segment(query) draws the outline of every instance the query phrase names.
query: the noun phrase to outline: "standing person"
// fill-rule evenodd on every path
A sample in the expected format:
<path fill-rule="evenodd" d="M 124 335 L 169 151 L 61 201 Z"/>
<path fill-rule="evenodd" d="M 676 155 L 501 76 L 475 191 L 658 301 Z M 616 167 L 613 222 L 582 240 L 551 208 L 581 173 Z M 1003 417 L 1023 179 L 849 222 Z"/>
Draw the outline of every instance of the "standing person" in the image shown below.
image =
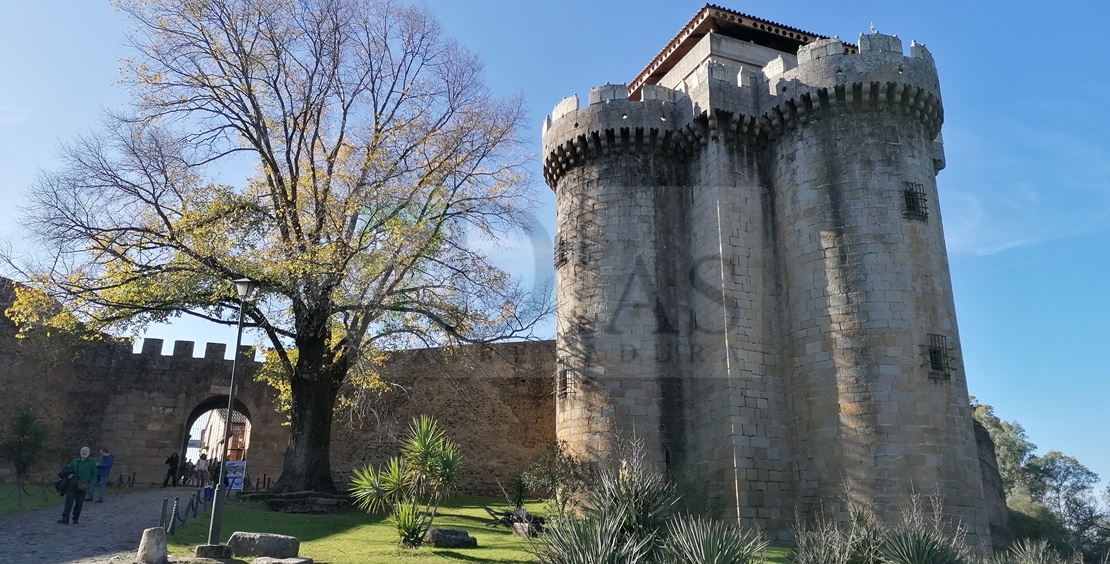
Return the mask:
<path fill-rule="evenodd" d="M 56 523 L 63 524 L 69 524 L 72 510 L 72 524 L 78 524 L 89 485 L 95 480 L 97 472 L 96 462 L 89 457 L 91 451 L 89 447 L 82 447 L 79 452 L 79 457 L 72 460 L 66 468 L 73 473 L 66 490 L 65 503 L 62 516 Z"/>
<path fill-rule="evenodd" d="M 195 465 L 195 474 L 197 478 L 197 486 L 205 486 L 208 482 L 209 463 L 206 453 L 201 453 L 199 458 Z"/>
<path fill-rule="evenodd" d="M 217 487 L 219 486 L 220 478 L 220 470 L 221 464 L 218 458 L 213 460 L 210 466 L 210 478 L 213 485 Z"/>
<path fill-rule="evenodd" d="M 100 450 L 100 460 L 96 466 L 96 480 L 89 489 L 85 501 L 92 501 L 99 485 L 99 496 L 95 502 L 102 503 L 105 497 L 107 484 L 108 484 L 112 467 L 114 463 L 114 456 L 109 453 L 107 449 L 102 447 Z"/>
<path fill-rule="evenodd" d="M 176 488 L 178 479 L 179 458 L 177 453 L 175 452 L 165 462 L 168 468 L 163 483 L 163 487 L 166 487 L 172 480 L 172 486 Z"/>

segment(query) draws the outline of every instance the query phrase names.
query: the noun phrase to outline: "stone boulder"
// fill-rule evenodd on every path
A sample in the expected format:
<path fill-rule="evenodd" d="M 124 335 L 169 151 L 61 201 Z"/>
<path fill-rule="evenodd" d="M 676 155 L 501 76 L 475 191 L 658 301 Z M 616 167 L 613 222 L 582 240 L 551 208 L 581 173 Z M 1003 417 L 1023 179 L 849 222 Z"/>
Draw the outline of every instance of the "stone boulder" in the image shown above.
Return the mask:
<path fill-rule="evenodd" d="M 136 557 L 136 561 L 140 564 L 166 564 L 168 561 L 168 551 L 166 533 L 165 529 L 161 527 L 147 528 L 143 532 Z"/>
<path fill-rule="evenodd" d="M 247 556 L 258 556 L 276 558 L 290 558 L 297 557 L 299 553 L 299 539 L 291 536 L 264 533 L 244 532 L 236 532 L 232 534 L 228 542 L 228 546 L 235 557 Z"/>
<path fill-rule="evenodd" d="M 470 536 L 467 531 L 459 529 L 444 529 L 435 528 L 427 530 L 423 540 L 425 544 L 429 544 L 437 548 L 477 548 L 477 539 Z"/>

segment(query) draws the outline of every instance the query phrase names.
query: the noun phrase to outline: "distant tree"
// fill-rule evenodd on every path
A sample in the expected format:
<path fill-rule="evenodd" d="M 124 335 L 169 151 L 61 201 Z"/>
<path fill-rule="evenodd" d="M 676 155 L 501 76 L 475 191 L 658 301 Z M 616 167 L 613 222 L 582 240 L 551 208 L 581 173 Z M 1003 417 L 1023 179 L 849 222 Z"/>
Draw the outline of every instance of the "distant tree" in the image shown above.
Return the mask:
<path fill-rule="evenodd" d="M 371 0 L 116 0 L 115 5 L 132 20 L 134 57 L 125 61 L 124 81 L 134 96 L 129 112 L 105 116 L 103 127 L 62 147 L 59 170 L 43 175 L 29 195 L 25 235 L 42 248 L 36 259 L 6 257 L 28 282 L 57 301 L 81 323 L 96 331 L 124 332 L 184 315 L 233 326 L 240 310 L 230 280 L 248 277 L 262 284 L 260 298 L 243 310 L 248 323 L 263 334 L 271 350 L 264 376 L 282 392 L 289 409 L 291 438 L 276 491 L 334 490 L 330 465 L 331 423 L 342 386 L 375 383 L 372 357 L 389 348 L 480 342 L 530 337 L 534 323 L 552 310 L 547 293 L 528 293 L 466 240 L 469 233 L 494 238 L 524 229 L 533 200 L 519 125 L 525 114 L 521 100 L 495 98 L 481 81 L 481 62 L 446 36 L 426 7 Z M 210 167 L 255 167 L 241 187 L 216 182 Z M 48 326 L 59 317 L 35 317 L 33 308 L 23 308 L 25 327 Z"/>
<path fill-rule="evenodd" d="M 972 398 L 975 418 L 986 428 L 995 446 L 997 462 L 1005 493 L 1009 496 L 1021 488 L 1028 489 L 1031 485 L 1031 476 L 1027 465 L 1037 447 L 1026 438 L 1026 433 L 1022 426 L 1016 422 L 1003 421 L 995 415 L 992 405 L 974 403 L 976 398 Z"/>
<path fill-rule="evenodd" d="M 14 466 L 17 482 L 24 482 L 29 475 L 32 467 L 42 452 L 44 443 L 48 432 L 46 428 L 32 411 L 24 410 L 17 413 L 11 420 L 8 432 L 4 440 L 0 442 L 0 455 Z"/>
<path fill-rule="evenodd" d="M 1040 457 L 1034 453 L 1036 446 L 1029 442 L 1020 423 L 1000 421 L 990 405 L 975 404 L 974 415 L 987 429 L 995 443 L 999 471 L 1003 478 L 1011 524 L 1016 538 L 1030 538 L 1046 541 L 1061 551 L 1081 553 L 1087 561 L 1097 562 L 1110 552 L 1110 517 L 1105 506 L 1099 505 L 1094 489 L 1100 478 L 1073 457 L 1054 450 Z M 1110 487 L 1102 494 L 1110 507 Z"/>

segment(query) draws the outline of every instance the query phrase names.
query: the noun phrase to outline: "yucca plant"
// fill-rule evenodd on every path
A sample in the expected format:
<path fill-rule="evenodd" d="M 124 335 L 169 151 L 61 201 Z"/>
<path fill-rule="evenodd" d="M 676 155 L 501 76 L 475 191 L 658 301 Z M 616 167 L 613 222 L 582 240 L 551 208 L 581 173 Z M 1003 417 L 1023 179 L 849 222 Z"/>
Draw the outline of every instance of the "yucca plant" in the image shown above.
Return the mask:
<path fill-rule="evenodd" d="M 742 530 L 711 519 L 688 515 L 676 515 L 668 524 L 668 535 L 663 549 L 664 561 L 675 564 L 747 564 L 754 561 L 769 544 L 757 532 L 750 530 Z"/>
<path fill-rule="evenodd" d="M 369 512 L 388 511 L 396 523 L 401 546 L 408 548 L 420 547 L 423 535 L 430 527 L 440 504 L 457 484 L 462 470 L 462 455 L 457 445 L 438 427 L 435 420 L 427 416 L 419 416 L 410 423 L 409 436 L 401 443 L 401 456 L 392 458 L 381 470 L 368 467 L 355 470 L 349 490 L 356 506 Z"/>
<path fill-rule="evenodd" d="M 397 503 L 394 520 L 399 539 L 400 546 L 411 549 L 421 547 L 424 537 L 431 525 L 432 519 L 420 503 L 411 498 Z"/>
<path fill-rule="evenodd" d="M 877 564 L 879 560 L 879 548 L 881 544 L 883 531 L 876 521 L 864 511 L 855 507 L 849 507 L 850 518 L 844 525 L 830 518 L 819 518 L 812 524 L 799 522 L 795 527 L 795 539 L 796 547 L 789 552 L 788 559 L 793 564 Z"/>
<path fill-rule="evenodd" d="M 644 461 L 642 444 L 632 443 L 630 456 L 621 462 L 620 468 L 601 471 L 586 494 L 580 517 L 566 514 L 548 523 L 546 535 L 533 546 L 533 551 L 545 564 L 588 564 L 619 563 L 626 564 L 719 563 L 724 564 L 745 563 L 764 546 L 755 533 L 744 533 L 708 519 L 674 515 L 673 510 L 678 498 L 673 487 L 660 472 Z"/>
<path fill-rule="evenodd" d="M 1071 564 L 1077 561 L 1082 563 L 1082 558 L 1074 559 L 1067 558 L 1051 547 L 1047 540 L 1021 539 L 1014 544 L 1006 555 L 1007 564 Z"/>
<path fill-rule="evenodd" d="M 655 536 L 631 537 L 625 534 L 625 523 L 622 517 L 595 513 L 584 518 L 562 517 L 549 524 L 543 537 L 533 548 L 533 552 L 544 564 L 646 564 L 654 562 L 651 557 L 651 546 Z"/>
<path fill-rule="evenodd" d="M 882 561 L 887 564 L 962 564 L 966 562 L 962 555 L 951 543 L 948 537 L 928 527 L 902 525 L 885 532 L 879 551 Z"/>

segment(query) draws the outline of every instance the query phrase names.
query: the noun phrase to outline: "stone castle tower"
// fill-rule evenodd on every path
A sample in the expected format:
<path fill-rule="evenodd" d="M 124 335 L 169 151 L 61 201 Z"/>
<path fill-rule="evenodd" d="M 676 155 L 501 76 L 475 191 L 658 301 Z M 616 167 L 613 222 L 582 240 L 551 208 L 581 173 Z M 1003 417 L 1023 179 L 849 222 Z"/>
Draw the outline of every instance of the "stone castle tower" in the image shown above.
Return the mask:
<path fill-rule="evenodd" d="M 989 546 L 990 533 L 934 177 L 945 164 L 939 135 L 943 116 L 937 71 L 928 49 L 912 42 L 908 58 L 898 37 L 865 33 L 857 46 L 710 5 L 702 9 L 631 84 L 595 87 L 584 107 L 574 95 L 558 104 L 543 127 L 544 176 L 557 195 L 557 433 L 578 455 L 606 459 L 622 438 L 639 437 L 653 461 L 670 472 L 706 478 L 734 517 L 779 539 L 788 538 L 796 516 L 844 512 L 845 498 L 885 519 L 895 516 L 914 493 L 943 495 L 945 514 L 966 527 L 971 542 Z"/>

